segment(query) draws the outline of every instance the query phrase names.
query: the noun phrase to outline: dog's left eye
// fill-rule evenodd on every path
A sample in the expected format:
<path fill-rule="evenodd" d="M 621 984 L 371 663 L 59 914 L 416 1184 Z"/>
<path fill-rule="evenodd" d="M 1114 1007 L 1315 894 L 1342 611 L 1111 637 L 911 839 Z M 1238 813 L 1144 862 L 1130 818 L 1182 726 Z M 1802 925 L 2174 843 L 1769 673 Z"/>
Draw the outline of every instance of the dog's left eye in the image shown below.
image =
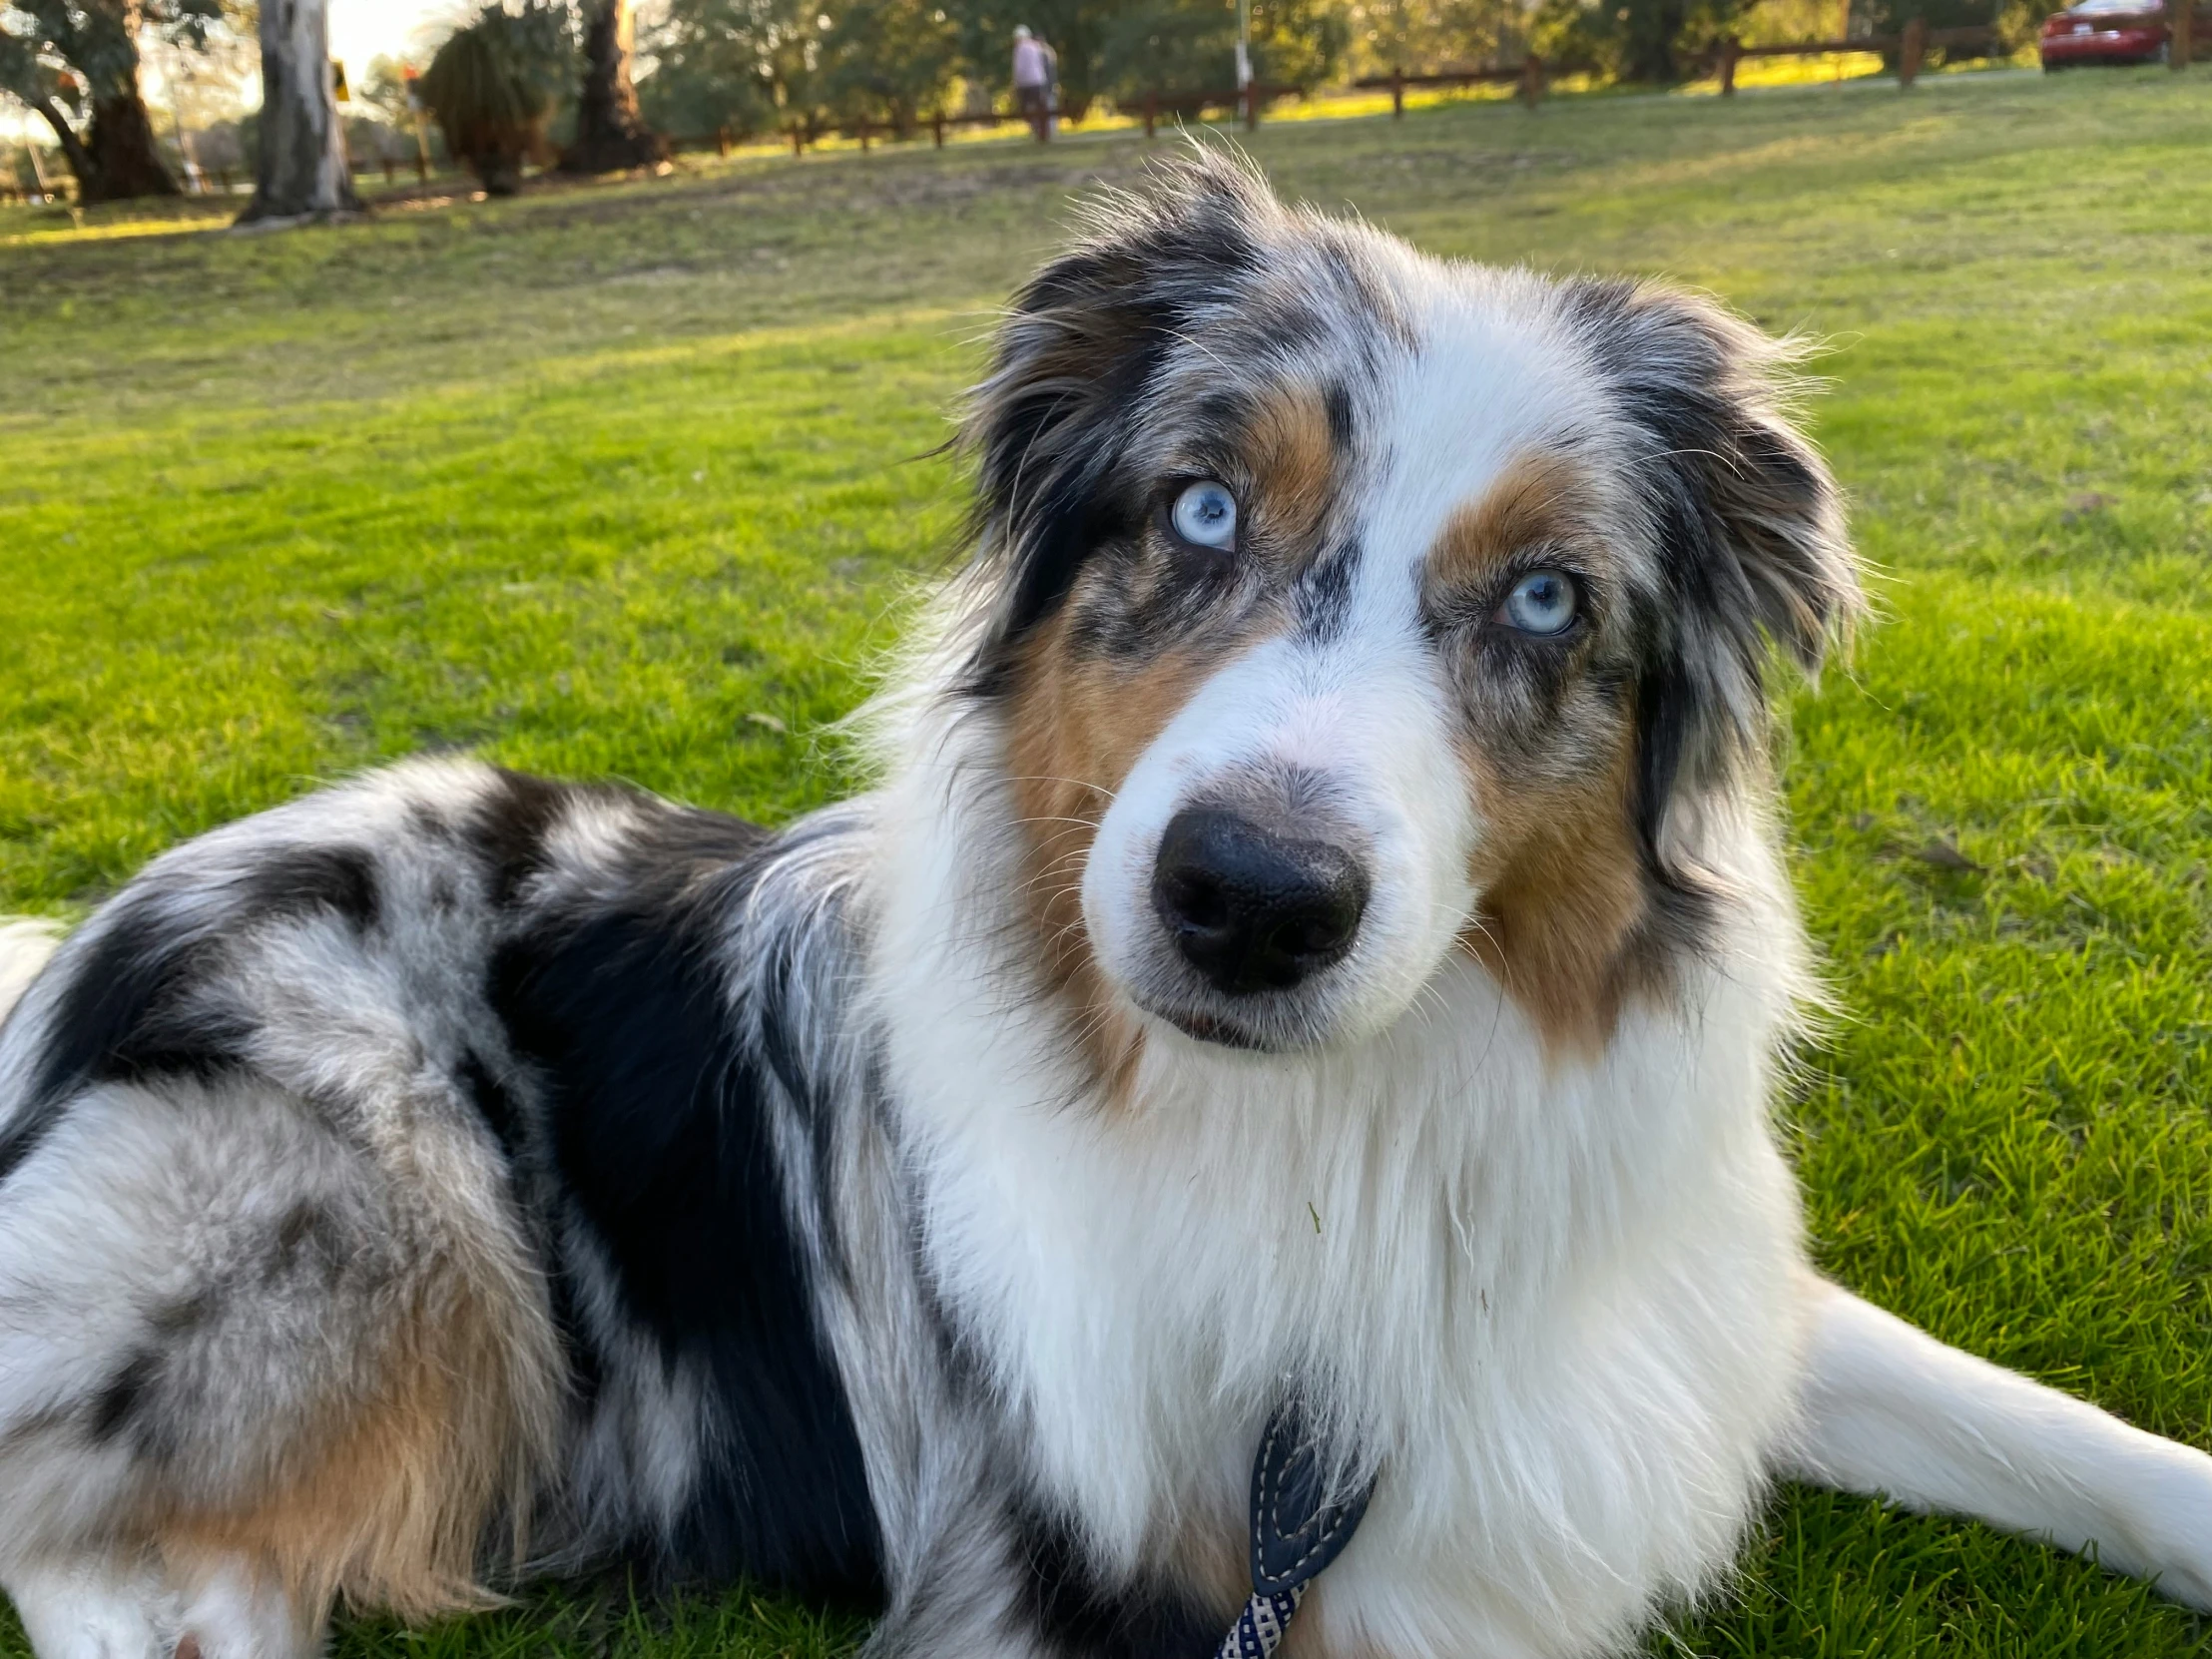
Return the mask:
<path fill-rule="evenodd" d="M 1176 534 L 1185 541 L 1199 547 L 1227 550 L 1234 546 L 1237 521 L 1237 504 L 1227 487 L 1214 480 L 1202 480 L 1188 485 L 1177 495 L 1170 512 L 1170 522 Z"/>
<path fill-rule="evenodd" d="M 1536 636 L 1555 636 L 1563 632 L 1574 622 L 1578 608 L 1578 596 L 1574 580 L 1562 571 L 1542 570 L 1523 576 L 1509 591 L 1499 609 L 1496 620 L 1519 631 Z"/>

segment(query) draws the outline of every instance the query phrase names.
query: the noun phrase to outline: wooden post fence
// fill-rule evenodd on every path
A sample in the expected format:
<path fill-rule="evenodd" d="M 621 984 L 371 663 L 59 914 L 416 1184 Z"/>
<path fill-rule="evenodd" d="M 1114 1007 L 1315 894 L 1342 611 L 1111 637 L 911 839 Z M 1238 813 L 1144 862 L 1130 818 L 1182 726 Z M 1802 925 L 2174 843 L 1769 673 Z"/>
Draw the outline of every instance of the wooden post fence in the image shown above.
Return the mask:
<path fill-rule="evenodd" d="M 945 138 L 944 134 L 945 122 L 942 112 L 938 111 L 932 115 L 931 124 L 934 144 L 934 148 L 941 150 L 944 146 Z"/>
<path fill-rule="evenodd" d="M 1156 90 L 1150 90 L 1145 94 L 1144 113 L 1144 129 L 1146 140 L 1155 138 L 1159 104 L 1159 98 Z"/>
<path fill-rule="evenodd" d="M 1390 78 L 1390 85 L 1393 119 L 1402 119 L 1403 111 L 1404 76 L 1401 68 L 1393 67 Z"/>
<path fill-rule="evenodd" d="M 2176 73 L 2189 67 L 2193 53 L 2194 13 L 2195 7 L 2194 0 L 2180 0 L 2171 7 L 2172 15 L 2169 55 L 2170 66 Z"/>
<path fill-rule="evenodd" d="M 1911 88 L 1918 79 L 1925 58 L 1928 31 L 1925 18 L 1917 16 L 1907 21 L 1904 29 L 1900 53 L 1899 77 L 1901 88 Z"/>
<path fill-rule="evenodd" d="M 1733 34 L 1723 39 L 1720 49 L 1719 89 L 1722 96 L 1733 97 L 1736 91 L 1735 80 L 1737 66 L 1742 56 L 1741 43 Z"/>

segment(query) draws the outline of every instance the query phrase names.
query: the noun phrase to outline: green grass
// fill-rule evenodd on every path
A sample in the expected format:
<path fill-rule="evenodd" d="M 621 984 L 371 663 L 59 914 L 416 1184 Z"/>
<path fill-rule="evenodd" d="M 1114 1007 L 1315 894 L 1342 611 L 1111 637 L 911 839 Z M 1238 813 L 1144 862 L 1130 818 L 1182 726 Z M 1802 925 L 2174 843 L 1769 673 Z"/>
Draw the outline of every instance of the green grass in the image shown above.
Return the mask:
<path fill-rule="evenodd" d="M 1816 416 L 1882 577 L 1883 624 L 1796 714 L 1788 789 L 1805 906 L 1846 1012 L 1789 1109 L 1823 1264 L 1941 1337 L 2095 1398 L 2146 1425 L 2212 1446 L 2212 82 L 2154 73 L 1969 79 L 1698 99 L 1559 99 L 1535 115 L 1497 104 L 1262 129 L 1253 149 L 1287 192 L 1360 211 L 1442 254 L 1666 274 L 1836 343 Z M 867 655 L 894 637 L 905 594 L 947 554 L 960 480 L 932 451 L 994 305 L 1059 232 L 1070 191 L 1132 173 L 1144 146 L 1124 136 L 1037 152 L 1015 144 L 732 165 L 669 181 L 493 204 L 394 209 L 362 229 L 247 240 L 0 210 L 0 908 L 74 915 L 176 838 L 373 761 L 446 745 L 557 773 L 622 775 L 696 801 L 780 819 L 839 788 L 815 734 L 854 701 Z M 2147 1656 L 2212 1651 L 2203 1627 L 2140 1587 L 2033 1545 L 1828 1493 L 1785 1493 L 1731 1593 L 1650 1645 L 1698 1655 Z M 341 1637 L 346 1659 L 615 1652 L 643 1659 L 840 1652 L 849 1628 L 745 1596 L 669 1611 L 582 1589 L 412 1639 L 362 1624 Z M 1976 867 L 1948 870 L 1916 854 L 1953 843 Z"/>

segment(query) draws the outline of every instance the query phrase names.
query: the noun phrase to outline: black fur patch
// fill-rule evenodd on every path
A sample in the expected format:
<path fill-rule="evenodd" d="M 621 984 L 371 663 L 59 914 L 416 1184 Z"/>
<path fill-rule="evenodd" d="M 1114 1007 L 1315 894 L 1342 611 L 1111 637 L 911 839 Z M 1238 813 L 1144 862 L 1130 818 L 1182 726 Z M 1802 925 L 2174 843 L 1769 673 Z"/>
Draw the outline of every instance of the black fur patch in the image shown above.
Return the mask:
<path fill-rule="evenodd" d="M 253 1027 L 242 1015 L 190 1004 L 189 993 L 215 948 L 237 931 L 273 920 L 327 912 L 364 931 L 377 925 L 383 903 L 373 860 L 364 849 L 341 845 L 276 845 L 260 854 L 248 872 L 223 883 L 212 878 L 189 906 L 179 903 L 175 877 L 127 890 L 102 919 L 99 932 L 81 958 L 63 958 L 67 979 L 25 1109 L 0 1137 L 0 1180 L 5 1180 L 49 1133 L 67 1099 L 89 1085 L 172 1075 L 212 1076 L 240 1065 Z"/>
<path fill-rule="evenodd" d="M 493 902 L 503 908 L 513 902 L 523 884 L 546 867 L 545 839 L 554 825 L 590 791 L 500 769 L 493 774 L 493 786 L 471 811 L 468 837 L 486 864 Z"/>
<path fill-rule="evenodd" d="M 554 1170 L 607 1255 L 632 1315 L 657 1338 L 669 1366 L 688 1361 L 707 1372 L 717 1422 L 709 1432 L 701 1481 L 672 1539 L 635 1541 L 663 1552 L 662 1566 L 678 1579 L 751 1576 L 807 1595 L 873 1600 L 881 1593 L 881 1551 L 853 1419 L 816 1321 L 807 1267 L 771 1139 L 766 1091 L 775 1062 L 743 1041 L 743 1010 L 733 1006 L 718 952 L 727 922 L 741 907 L 766 835 L 752 826 L 702 813 L 669 813 L 642 832 L 617 898 L 576 905 L 539 921 L 500 950 L 492 970 L 491 997 L 518 1050 L 541 1074 Z"/>
<path fill-rule="evenodd" d="M 1034 1636 L 1055 1659 L 1212 1659 L 1238 1610 L 1209 1610 L 1180 1588 L 1154 1575 L 1119 1583 L 1106 1580 L 1087 1557 L 1074 1530 L 1063 1520 L 1038 1509 L 1014 1516 L 1014 1538 L 1025 1589 L 1015 1615 L 1021 1625 L 1008 1633 L 1017 1639 Z"/>
<path fill-rule="evenodd" d="M 248 920 L 303 915 L 319 909 L 332 911 L 363 932 L 375 926 L 381 913 L 381 895 L 372 856 L 356 846 L 303 844 L 273 849 L 260 859 L 242 885 L 237 907 Z"/>
<path fill-rule="evenodd" d="M 116 1439 L 129 1427 L 158 1376 L 161 1358 L 151 1351 L 142 1351 L 135 1354 L 122 1365 L 94 1397 L 87 1425 L 87 1432 L 94 1445 L 105 1445 Z"/>
<path fill-rule="evenodd" d="M 492 1074 L 481 1058 L 473 1050 L 464 1054 L 456 1070 L 456 1080 L 501 1147 L 511 1166 L 524 1152 L 526 1126 L 521 1103 L 510 1089 Z"/>
<path fill-rule="evenodd" d="M 1301 574 L 1294 590 L 1297 629 L 1308 639 L 1324 643 L 1341 632 L 1350 612 L 1354 578 L 1362 554 L 1358 541 L 1348 541 L 1313 561 Z"/>
<path fill-rule="evenodd" d="M 1335 381 L 1326 388 L 1324 402 L 1332 446 L 1340 456 L 1350 451 L 1356 436 L 1355 406 L 1351 392 L 1343 382 Z"/>

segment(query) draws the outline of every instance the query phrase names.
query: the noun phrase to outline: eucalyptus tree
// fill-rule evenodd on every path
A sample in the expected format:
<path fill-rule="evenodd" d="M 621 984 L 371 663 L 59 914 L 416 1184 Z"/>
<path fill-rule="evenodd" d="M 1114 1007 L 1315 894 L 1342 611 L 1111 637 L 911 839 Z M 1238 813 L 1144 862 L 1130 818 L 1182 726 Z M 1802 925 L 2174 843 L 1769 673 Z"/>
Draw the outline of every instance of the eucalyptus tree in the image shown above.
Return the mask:
<path fill-rule="evenodd" d="M 261 0 L 259 26 L 264 101 L 261 117 L 255 194 L 238 224 L 296 224 L 361 212 L 363 206 L 353 187 L 337 110 L 328 48 L 327 0 Z"/>

